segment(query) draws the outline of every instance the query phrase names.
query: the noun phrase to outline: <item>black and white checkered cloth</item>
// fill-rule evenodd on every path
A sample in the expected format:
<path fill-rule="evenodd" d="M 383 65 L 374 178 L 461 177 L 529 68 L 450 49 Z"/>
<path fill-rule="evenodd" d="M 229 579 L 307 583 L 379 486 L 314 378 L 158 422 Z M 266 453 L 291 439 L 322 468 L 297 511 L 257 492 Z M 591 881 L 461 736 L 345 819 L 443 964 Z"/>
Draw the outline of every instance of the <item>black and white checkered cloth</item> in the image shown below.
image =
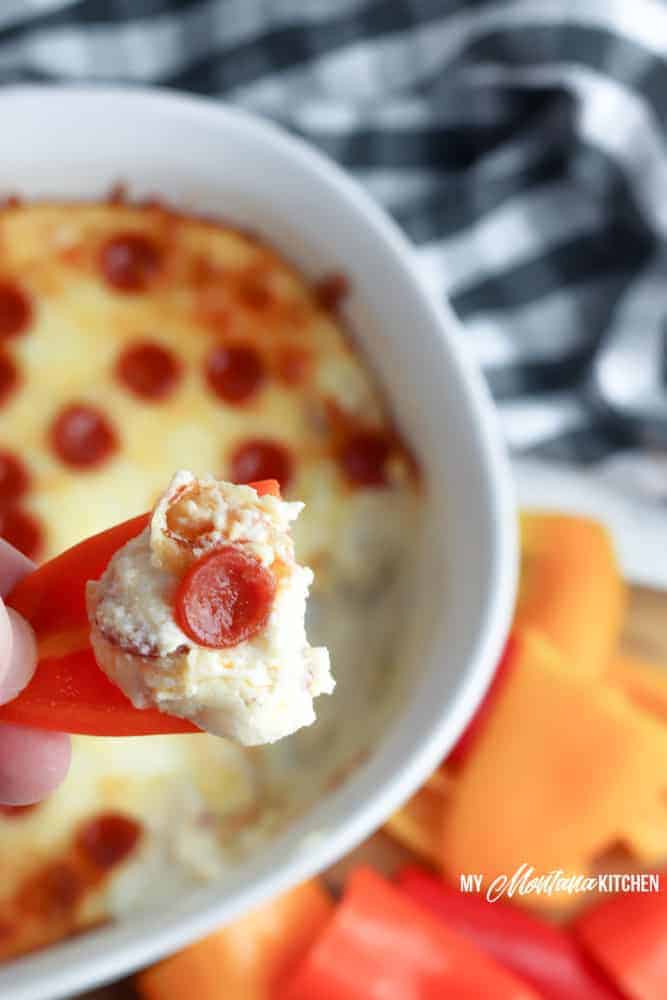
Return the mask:
<path fill-rule="evenodd" d="M 540 456 L 591 462 L 630 442 L 634 425 L 613 419 L 591 387 L 591 369 L 606 344 L 659 329 L 667 317 L 667 3 L 663 0 L 221 0 L 4 0 L 0 4 L 0 81 L 118 80 L 159 84 L 220 97 L 273 118 L 308 139 L 347 168 L 388 208 L 416 244 L 425 275 L 441 295 L 449 295 L 498 400 L 508 439 L 516 450 Z"/>

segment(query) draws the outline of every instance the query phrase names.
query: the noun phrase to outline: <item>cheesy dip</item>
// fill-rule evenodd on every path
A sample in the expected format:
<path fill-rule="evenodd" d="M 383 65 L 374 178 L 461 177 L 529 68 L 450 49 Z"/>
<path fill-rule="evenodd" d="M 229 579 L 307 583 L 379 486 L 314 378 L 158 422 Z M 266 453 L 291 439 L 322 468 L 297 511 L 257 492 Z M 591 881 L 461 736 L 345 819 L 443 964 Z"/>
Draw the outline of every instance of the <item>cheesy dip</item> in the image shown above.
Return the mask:
<path fill-rule="evenodd" d="M 308 646 L 304 622 L 307 596 L 313 571 L 296 563 L 288 524 L 296 519 L 303 505 L 270 495 L 260 496 L 250 486 L 230 484 L 180 471 L 156 505 L 149 526 L 114 555 L 100 580 L 87 583 L 87 598 L 92 644 L 97 662 L 138 708 L 152 707 L 193 721 L 199 728 L 247 746 L 274 742 L 315 721 L 313 697 L 334 691 L 327 649 Z"/>
<path fill-rule="evenodd" d="M 318 722 L 269 747 L 243 747 L 211 735 L 144 737 L 131 739 L 74 738 L 72 769 L 67 781 L 39 807 L 0 809 L 0 956 L 11 956 L 143 907 L 165 906 L 208 878 L 220 879 L 249 853 L 261 850 L 275 833 L 342 778 L 382 735 L 391 711 L 393 665 L 402 620 L 401 587 L 419 521 L 420 489 L 414 465 L 340 317 L 347 284 L 339 275 L 309 283 L 262 240 L 227 225 L 187 215 L 158 204 L 131 205 L 118 196 L 101 203 L 8 203 L 0 208 L 0 534 L 39 562 L 80 540 L 154 507 L 175 469 L 188 468 L 199 482 L 206 474 L 239 485 L 263 479 L 278 479 L 285 505 L 271 511 L 283 526 L 297 499 L 306 506 L 291 525 L 297 560 L 316 574 L 308 604 L 308 637 L 313 647 L 328 647 L 335 668 L 336 692 L 318 701 Z M 279 639 L 299 646 L 310 689 L 295 717 L 279 721 L 281 733 L 310 719 L 310 696 L 332 686 L 323 652 L 307 648 L 302 631 Z M 91 592 L 100 660 L 107 630 L 105 592 L 119 566 Z M 264 719 L 232 716 L 223 724 L 248 743 L 268 735 Z M 160 523 L 137 547 L 160 544 Z M 308 578 L 301 572 L 293 607 L 301 604 Z M 109 656 L 106 669 L 120 677 L 118 661 Z"/>

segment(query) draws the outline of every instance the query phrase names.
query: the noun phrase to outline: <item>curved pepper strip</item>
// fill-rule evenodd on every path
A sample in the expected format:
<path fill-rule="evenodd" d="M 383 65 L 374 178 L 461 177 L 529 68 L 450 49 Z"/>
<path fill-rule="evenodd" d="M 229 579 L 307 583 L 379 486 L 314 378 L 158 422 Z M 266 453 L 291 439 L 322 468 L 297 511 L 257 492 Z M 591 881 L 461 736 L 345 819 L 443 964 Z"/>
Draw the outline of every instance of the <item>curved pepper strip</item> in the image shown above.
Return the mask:
<path fill-rule="evenodd" d="M 468 939 L 446 926 L 371 869 L 363 867 L 355 870 L 349 878 L 342 901 L 310 950 L 276 994 L 274 1000 L 445 1000 L 538 1000 L 538 994 L 526 983 L 498 964 Z"/>
<path fill-rule="evenodd" d="M 616 988 L 584 954 L 568 931 L 538 918 L 503 900 L 488 901 L 484 895 L 465 893 L 424 869 L 411 865 L 398 872 L 397 884 L 411 899 L 441 919 L 447 926 L 468 938 L 494 959 L 531 984 L 545 1000 L 623 1000 Z"/>
<path fill-rule="evenodd" d="M 32 680 L 14 700 L 0 707 L 0 721 L 42 729 L 97 736 L 129 736 L 200 732 L 198 728 L 188 721 L 153 709 L 137 709 L 116 685 L 112 683 L 98 666 L 89 643 L 89 628 L 85 600 L 86 583 L 101 576 L 114 553 L 145 528 L 151 515 L 143 514 L 85 540 L 45 564 L 19 582 L 7 599 L 7 604 L 22 614 L 35 630 L 38 646 L 38 664 Z M 260 494 L 280 495 L 278 484 L 273 480 L 250 484 Z"/>

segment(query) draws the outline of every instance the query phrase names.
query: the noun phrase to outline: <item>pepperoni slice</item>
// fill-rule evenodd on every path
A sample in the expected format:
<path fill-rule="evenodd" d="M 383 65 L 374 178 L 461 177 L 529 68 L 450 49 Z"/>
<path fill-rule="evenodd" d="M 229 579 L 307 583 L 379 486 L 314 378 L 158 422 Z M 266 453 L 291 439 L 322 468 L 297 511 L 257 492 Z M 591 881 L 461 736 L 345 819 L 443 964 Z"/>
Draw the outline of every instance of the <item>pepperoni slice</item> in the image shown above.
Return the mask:
<path fill-rule="evenodd" d="M 75 468 L 91 468 L 103 462 L 117 447 L 117 438 L 105 416 L 93 407 L 85 404 L 72 404 L 61 411 L 52 424 L 50 434 L 51 446 L 62 462 Z"/>
<path fill-rule="evenodd" d="M 275 582 L 271 573 L 258 561 L 237 547 L 229 545 L 205 555 L 193 564 L 183 578 L 176 593 L 174 611 L 177 624 L 195 643 L 212 648 L 228 648 L 250 639 L 262 630 L 269 616 L 275 593 Z"/>
<path fill-rule="evenodd" d="M 348 438 L 341 449 L 339 460 L 344 473 L 349 482 L 355 485 L 369 487 L 381 487 L 387 485 L 387 464 L 391 451 L 391 444 L 386 434 L 381 431 L 360 431 Z"/>
<path fill-rule="evenodd" d="M 30 476 L 23 462 L 9 451 L 0 450 L 0 507 L 4 507 L 20 498 L 27 491 L 30 481 Z"/>
<path fill-rule="evenodd" d="M 81 827 L 77 835 L 76 844 L 89 861 L 103 869 L 109 869 L 124 860 L 134 849 L 141 835 L 141 825 L 131 817 L 116 813 L 106 813 L 92 819 Z"/>
<path fill-rule="evenodd" d="M 107 241 L 102 248 L 100 256 L 100 265 L 104 279 L 118 292 L 133 293 L 144 291 L 160 270 L 162 263 L 162 254 L 160 249 L 149 236 L 137 232 L 128 232 L 118 234 Z"/>
<path fill-rule="evenodd" d="M 321 308 L 331 312 L 335 312 L 341 304 L 342 300 L 349 292 L 349 283 L 347 278 L 342 273 L 333 273 L 322 278 L 315 286 L 314 293 L 317 301 Z"/>
<path fill-rule="evenodd" d="M 37 520 L 30 514 L 15 505 L 0 511 L 0 536 L 30 559 L 35 559 L 42 548 L 43 540 L 43 532 Z"/>
<path fill-rule="evenodd" d="M 164 399 L 170 394 L 179 379 L 181 369 L 178 359 L 166 348 L 156 343 L 146 341 L 129 346 L 121 353 L 116 366 L 115 373 L 118 379 L 133 393 L 140 398 L 153 401 Z"/>
<path fill-rule="evenodd" d="M 273 479 L 278 481 L 281 491 L 285 491 L 293 475 L 293 461 L 288 449 L 281 443 L 273 440 L 257 438 L 245 441 L 232 454 L 230 466 L 230 477 L 233 482 L 240 484 L 247 484 L 257 480 Z"/>
<path fill-rule="evenodd" d="M 206 362 L 206 378 L 211 389 L 225 402 L 239 404 L 248 401 L 259 389 L 264 379 L 264 367 L 258 354 L 251 346 L 218 346 L 211 353 Z"/>
<path fill-rule="evenodd" d="M 27 296 L 15 283 L 7 281 L 0 281 L 0 339 L 13 337 L 24 332 L 30 323 L 32 312 L 31 304 Z"/>
<path fill-rule="evenodd" d="M 17 368 L 11 358 L 6 355 L 0 355 L 0 406 L 2 406 L 9 398 L 18 385 L 19 375 Z"/>

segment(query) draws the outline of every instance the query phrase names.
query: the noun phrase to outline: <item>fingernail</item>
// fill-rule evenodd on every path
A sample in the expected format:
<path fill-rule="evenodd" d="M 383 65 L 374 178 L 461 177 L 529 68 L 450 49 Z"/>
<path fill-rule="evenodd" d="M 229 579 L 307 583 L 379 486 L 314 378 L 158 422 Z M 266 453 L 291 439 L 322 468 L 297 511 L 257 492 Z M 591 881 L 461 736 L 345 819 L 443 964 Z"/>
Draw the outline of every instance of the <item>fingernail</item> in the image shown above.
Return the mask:
<path fill-rule="evenodd" d="M 0 704 L 11 700 L 24 688 L 31 678 L 35 669 L 37 658 L 37 646 L 35 636 L 31 627 L 21 615 L 12 608 L 4 608 L 10 633 L 9 642 L 9 655 L 6 661 L 7 666 L 0 680 Z"/>

